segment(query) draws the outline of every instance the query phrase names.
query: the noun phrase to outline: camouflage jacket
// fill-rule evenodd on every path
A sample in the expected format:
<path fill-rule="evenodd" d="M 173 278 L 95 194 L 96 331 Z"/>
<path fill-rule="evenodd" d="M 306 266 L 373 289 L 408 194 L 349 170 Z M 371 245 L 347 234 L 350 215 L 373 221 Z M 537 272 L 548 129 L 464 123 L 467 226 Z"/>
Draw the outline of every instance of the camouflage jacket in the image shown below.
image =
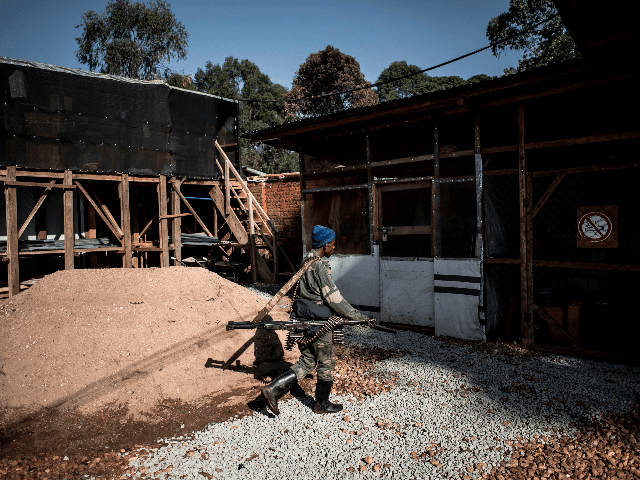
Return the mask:
<path fill-rule="evenodd" d="M 345 300 L 340 293 L 331 276 L 330 267 L 328 260 L 322 260 L 313 264 L 304 274 L 300 280 L 298 297 L 315 302 L 317 304 L 325 304 L 336 314 L 354 320 L 360 320 L 368 318 L 356 309 Z M 319 258 L 314 250 L 311 250 L 303 260 L 303 263 L 311 258 Z"/>

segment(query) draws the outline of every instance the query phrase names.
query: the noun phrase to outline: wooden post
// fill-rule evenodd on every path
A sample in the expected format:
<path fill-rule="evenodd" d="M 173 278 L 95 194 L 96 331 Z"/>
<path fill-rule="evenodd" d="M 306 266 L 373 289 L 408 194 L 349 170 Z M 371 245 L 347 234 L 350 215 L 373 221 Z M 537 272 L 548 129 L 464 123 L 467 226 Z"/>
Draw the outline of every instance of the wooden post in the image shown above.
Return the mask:
<path fill-rule="evenodd" d="M 518 152 L 519 194 L 521 273 L 521 337 L 522 347 L 526 349 L 530 348 L 534 342 L 533 317 L 530 293 L 532 289 L 532 257 L 530 237 L 531 233 L 529 218 L 531 214 L 531 177 L 527 178 L 525 146 L 525 135 L 524 106 L 521 101 L 518 105 Z"/>
<path fill-rule="evenodd" d="M 432 240 L 432 255 L 434 258 L 441 255 L 441 222 L 440 199 L 440 187 L 439 183 L 440 177 L 439 158 L 440 160 L 439 149 L 439 139 L 438 122 L 436 119 L 434 126 L 434 176 L 432 184 Z"/>
<path fill-rule="evenodd" d="M 8 273 L 8 278 L 9 298 L 18 294 L 20 285 L 19 280 L 19 264 L 18 241 L 17 197 L 17 191 L 15 186 L 5 186 L 6 222 L 7 243 Z M 12 181 L 16 180 L 16 166 L 7 166 L 6 171 L 6 180 Z"/>
<path fill-rule="evenodd" d="M 170 266 L 169 258 L 168 233 L 168 219 L 166 218 L 167 212 L 167 201 L 166 176 L 160 174 L 159 178 L 158 191 L 159 213 L 159 231 L 161 254 L 161 267 L 166 267 Z"/>
<path fill-rule="evenodd" d="M 64 244 L 65 256 L 65 270 L 72 270 L 74 267 L 74 233 L 73 210 L 73 190 L 69 188 L 64 190 L 63 196 L 64 212 L 64 235 L 65 239 Z M 64 186 L 73 186 L 73 181 L 72 172 L 69 170 L 64 171 Z"/>
<path fill-rule="evenodd" d="M 251 197 L 248 198 L 249 214 L 249 226 L 250 252 L 251 265 L 252 283 L 256 283 L 258 278 L 257 271 L 257 251 L 255 243 L 255 229 L 253 215 L 253 201 Z"/>
<path fill-rule="evenodd" d="M 172 220 L 172 238 L 174 249 L 174 257 L 180 261 L 182 260 L 181 253 L 181 221 L 182 217 L 174 217 Z M 180 183 L 178 182 L 173 185 L 171 192 L 171 208 L 172 214 L 181 214 L 181 201 L 179 193 Z"/>
<path fill-rule="evenodd" d="M 374 176 L 371 165 L 371 156 L 370 135 L 369 128 L 365 129 L 366 149 L 366 159 L 368 179 L 368 183 L 371 187 L 369 215 L 369 220 L 371 232 L 370 238 L 371 237 L 373 244 L 379 243 L 379 235 L 378 200 L 378 189 L 374 180 Z"/>
<path fill-rule="evenodd" d="M 140 244 L 140 226 L 138 206 L 138 188 L 134 187 L 131 192 L 130 210 L 131 214 L 132 230 L 132 244 Z M 132 268 L 141 268 L 140 259 L 140 255 L 141 254 L 137 253 L 132 255 Z"/>
<path fill-rule="evenodd" d="M 132 268 L 132 251 L 130 213 L 129 179 L 128 174 L 123 173 L 121 178 L 120 185 L 121 209 L 121 229 L 123 233 L 124 247 L 123 268 Z"/>
<path fill-rule="evenodd" d="M 90 202 L 85 202 L 85 209 L 87 217 L 85 236 L 85 238 L 89 239 L 93 239 L 97 238 L 96 217 L 96 211 Z M 98 268 L 100 260 L 97 253 L 87 253 L 88 267 L 91 268 Z"/>

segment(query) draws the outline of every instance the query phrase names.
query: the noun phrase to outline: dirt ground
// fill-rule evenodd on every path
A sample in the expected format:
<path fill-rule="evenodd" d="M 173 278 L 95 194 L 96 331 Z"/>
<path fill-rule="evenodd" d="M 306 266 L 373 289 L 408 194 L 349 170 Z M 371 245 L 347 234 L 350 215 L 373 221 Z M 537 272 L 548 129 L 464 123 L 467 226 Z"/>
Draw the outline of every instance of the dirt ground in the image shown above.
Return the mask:
<path fill-rule="evenodd" d="M 0 478 L 71 478 L 90 472 L 95 475 L 118 476 L 126 470 L 127 458 L 117 454 L 157 445 L 158 439 L 185 434 L 236 415 L 242 416 L 262 407 L 258 389 L 274 375 L 296 361 L 298 353 L 283 350 L 285 332 L 225 331 L 226 322 L 249 320 L 266 304 L 267 300 L 204 269 L 174 267 L 162 269 L 121 269 L 58 271 L 11 300 L 0 304 L 0 469 Z M 353 386 L 346 374 L 357 368 L 360 379 L 377 361 L 391 355 L 386 352 L 343 348 L 337 370 L 345 375 L 335 383 L 335 391 L 375 393 L 392 388 L 392 382 L 372 378 Z M 294 395 L 313 394 L 314 379 L 305 379 Z M 287 309 L 276 306 L 271 315 L 276 321 L 288 318 Z M 286 297 L 279 303 L 284 306 L 291 301 Z"/>

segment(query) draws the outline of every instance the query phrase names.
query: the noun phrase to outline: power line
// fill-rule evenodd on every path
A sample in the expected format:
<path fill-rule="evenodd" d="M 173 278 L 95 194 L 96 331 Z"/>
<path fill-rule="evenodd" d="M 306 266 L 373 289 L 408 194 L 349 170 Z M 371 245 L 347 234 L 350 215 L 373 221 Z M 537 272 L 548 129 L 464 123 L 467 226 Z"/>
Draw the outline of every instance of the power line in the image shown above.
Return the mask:
<path fill-rule="evenodd" d="M 393 78 L 365 86 L 358 87 L 346 90 L 308 97 L 302 97 L 291 99 L 257 100 L 240 98 L 234 99 L 241 102 L 254 103 L 278 103 L 282 102 L 293 103 L 307 100 L 311 100 L 335 96 L 380 86 L 422 74 L 426 72 L 440 68 L 488 49 L 500 45 L 513 39 L 528 33 L 544 23 L 550 21 L 559 16 L 559 12 L 533 25 L 524 30 L 497 42 L 495 42 L 471 52 L 417 72 Z"/>

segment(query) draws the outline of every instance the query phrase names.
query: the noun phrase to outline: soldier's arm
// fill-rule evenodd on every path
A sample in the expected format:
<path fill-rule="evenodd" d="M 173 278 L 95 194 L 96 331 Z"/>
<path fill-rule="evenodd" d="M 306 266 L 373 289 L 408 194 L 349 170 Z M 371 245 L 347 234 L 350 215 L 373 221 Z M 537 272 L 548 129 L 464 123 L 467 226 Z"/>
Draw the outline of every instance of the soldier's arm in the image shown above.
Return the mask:
<path fill-rule="evenodd" d="M 315 272 L 318 276 L 318 280 L 321 287 L 321 294 L 324 302 L 335 314 L 354 320 L 363 320 L 368 318 L 356 309 L 344 299 L 329 273 L 327 272 L 325 267 L 316 269 L 318 270 Z"/>

